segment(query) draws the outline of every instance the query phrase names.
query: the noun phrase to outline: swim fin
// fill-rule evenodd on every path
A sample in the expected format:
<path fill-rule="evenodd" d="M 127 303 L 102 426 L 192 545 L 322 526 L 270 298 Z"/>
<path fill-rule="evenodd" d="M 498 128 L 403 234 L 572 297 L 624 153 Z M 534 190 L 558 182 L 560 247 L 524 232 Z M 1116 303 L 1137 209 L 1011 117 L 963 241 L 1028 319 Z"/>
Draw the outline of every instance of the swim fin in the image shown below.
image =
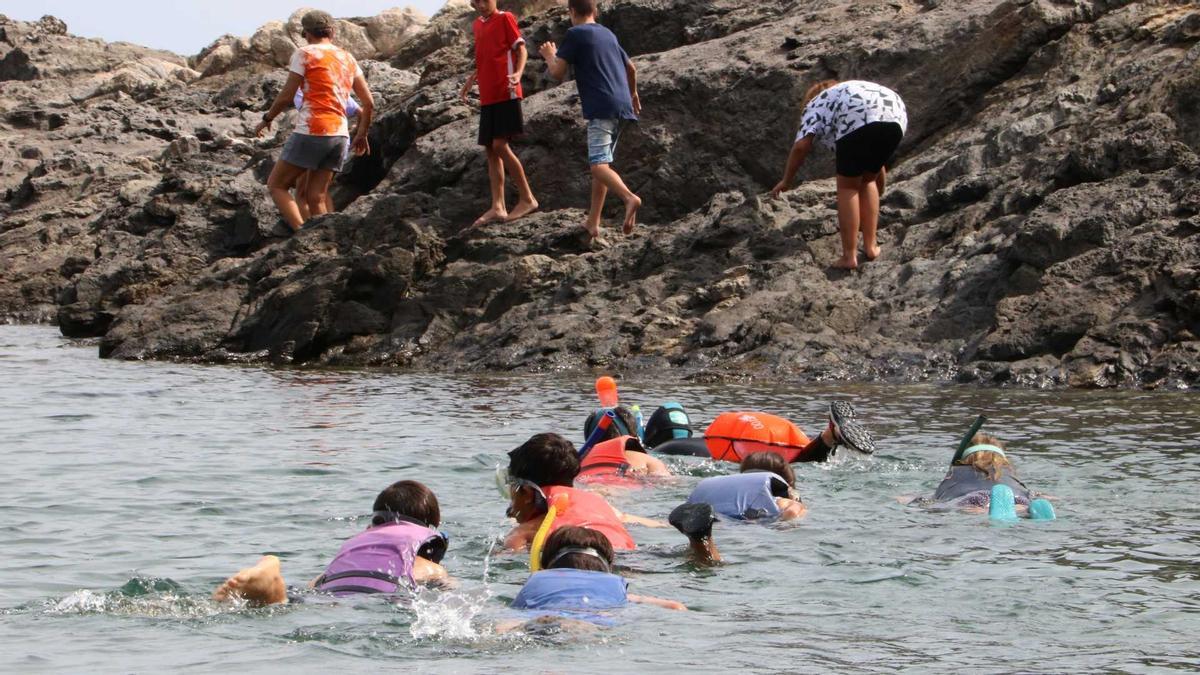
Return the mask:
<path fill-rule="evenodd" d="M 1017 520 L 1015 509 L 1015 498 L 1012 490 L 1009 486 L 1002 484 L 998 484 L 992 487 L 989 503 L 989 516 L 992 520 L 1009 521 L 1013 521 Z"/>
<path fill-rule="evenodd" d="M 1055 520 L 1056 516 L 1055 511 L 1052 505 L 1048 500 L 1039 498 L 1031 501 L 1029 505 L 1029 517 L 1034 520 Z"/>

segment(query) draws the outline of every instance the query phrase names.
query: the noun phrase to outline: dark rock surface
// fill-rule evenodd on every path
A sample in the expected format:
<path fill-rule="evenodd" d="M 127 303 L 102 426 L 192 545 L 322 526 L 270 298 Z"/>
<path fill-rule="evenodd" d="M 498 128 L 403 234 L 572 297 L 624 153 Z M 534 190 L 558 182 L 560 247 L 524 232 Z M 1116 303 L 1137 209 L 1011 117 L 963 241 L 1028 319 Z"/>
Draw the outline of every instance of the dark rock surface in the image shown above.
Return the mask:
<path fill-rule="evenodd" d="M 604 3 L 602 21 L 615 30 L 638 65 L 645 119 L 622 137 L 616 167 L 646 202 L 641 225 L 631 238 L 607 228 L 604 243 L 584 244 L 580 225 L 589 194 L 583 130 L 573 85 L 552 87 L 536 57 L 526 71 L 528 136 L 517 148 L 544 208 L 526 220 L 470 231 L 466 226 L 487 206 L 486 166 L 474 142 L 475 112 L 455 99 L 470 61 L 470 4 L 455 0 L 428 21 L 409 14 L 388 19 L 405 38 L 355 45 L 382 105 L 371 157 L 356 161 L 334 190 L 343 212 L 323 217 L 292 239 L 272 236 L 278 220 L 262 183 L 288 129 L 262 142 L 245 136 L 284 78 L 272 48 L 217 68 L 209 57 L 226 39 L 195 59 L 70 37 L 58 21 L 0 22 L 0 315 L 23 321 L 57 321 L 67 335 L 100 336 L 103 356 L 411 367 L 440 370 L 673 369 L 686 376 L 960 380 L 1023 385 L 1191 387 L 1200 379 L 1200 10 L 1186 2 L 1007 0 L 848 2 L 617 0 Z M 883 257 L 850 274 L 829 270 L 838 248 L 830 159 L 819 155 L 804 169 L 802 186 L 777 201 L 762 195 L 778 178 L 798 119 L 798 97 L 809 82 L 827 77 L 872 79 L 897 89 L 909 105 L 910 128 L 883 202 Z M 531 45 L 561 37 L 569 23 L 559 2 L 512 2 Z M 266 27 L 245 44 L 268 46 L 291 34 L 283 23 Z"/>

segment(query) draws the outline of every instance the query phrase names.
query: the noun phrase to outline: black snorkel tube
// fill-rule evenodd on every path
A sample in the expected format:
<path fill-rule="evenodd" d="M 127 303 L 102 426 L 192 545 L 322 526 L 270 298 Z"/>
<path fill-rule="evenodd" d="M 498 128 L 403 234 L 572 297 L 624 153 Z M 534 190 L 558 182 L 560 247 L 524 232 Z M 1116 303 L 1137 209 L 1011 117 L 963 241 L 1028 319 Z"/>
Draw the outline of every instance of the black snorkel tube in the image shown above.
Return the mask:
<path fill-rule="evenodd" d="M 983 415 L 979 415 L 975 420 L 967 432 L 962 439 L 952 459 L 951 466 L 960 461 L 964 453 L 970 445 L 971 440 L 986 422 L 987 418 Z"/>

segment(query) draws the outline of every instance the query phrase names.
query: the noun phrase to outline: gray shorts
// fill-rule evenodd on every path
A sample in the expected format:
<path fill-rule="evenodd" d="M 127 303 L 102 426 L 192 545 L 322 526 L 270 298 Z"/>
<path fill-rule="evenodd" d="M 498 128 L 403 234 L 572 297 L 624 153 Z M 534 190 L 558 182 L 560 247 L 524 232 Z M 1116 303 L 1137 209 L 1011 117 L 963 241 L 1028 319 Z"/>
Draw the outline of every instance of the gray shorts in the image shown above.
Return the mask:
<path fill-rule="evenodd" d="M 349 149 L 349 138 L 344 136 L 319 136 L 297 133 L 291 133 L 285 144 L 279 160 L 309 170 L 329 170 L 340 173 Z"/>

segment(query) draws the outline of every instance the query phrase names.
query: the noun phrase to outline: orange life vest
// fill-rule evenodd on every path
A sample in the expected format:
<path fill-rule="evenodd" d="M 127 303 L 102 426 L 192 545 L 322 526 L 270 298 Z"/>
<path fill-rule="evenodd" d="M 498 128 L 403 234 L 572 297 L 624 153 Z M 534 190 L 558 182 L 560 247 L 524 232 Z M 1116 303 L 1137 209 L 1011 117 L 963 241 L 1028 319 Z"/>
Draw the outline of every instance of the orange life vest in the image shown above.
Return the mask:
<path fill-rule="evenodd" d="M 542 488 L 548 502 L 553 500 L 555 495 L 564 493 L 568 495 L 569 501 L 568 506 L 562 513 L 558 513 L 550 529 L 551 533 L 561 527 L 568 526 L 586 527 L 601 532 L 610 542 L 615 550 L 632 550 L 636 548 L 636 544 L 607 501 L 601 496 L 579 489 L 560 486 L 550 486 Z"/>
<path fill-rule="evenodd" d="M 704 434 L 706 444 L 712 457 L 717 460 L 739 462 L 747 456 L 756 452 L 772 452 L 780 455 L 789 463 L 795 461 L 811 440 L 793 423 L 781 417 L 760 412 L 728 412 L 720 415 L 713 421 Z"/>

